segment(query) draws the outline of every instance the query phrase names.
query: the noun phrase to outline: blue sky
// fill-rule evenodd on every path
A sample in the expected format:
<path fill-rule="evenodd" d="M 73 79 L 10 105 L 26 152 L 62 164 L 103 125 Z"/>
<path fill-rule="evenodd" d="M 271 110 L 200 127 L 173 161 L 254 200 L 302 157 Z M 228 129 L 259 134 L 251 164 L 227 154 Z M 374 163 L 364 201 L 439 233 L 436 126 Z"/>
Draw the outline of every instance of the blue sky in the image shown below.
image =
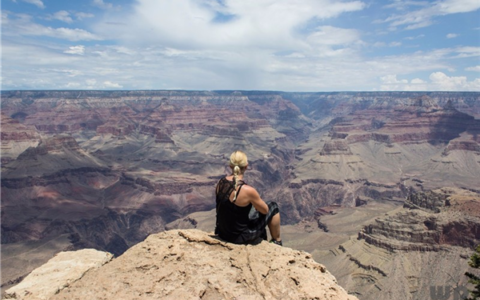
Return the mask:
<path fill-rule="evenodd" d="M 480 0 L 393 1 L 273 0 L 86 0 L 82 1 L 48 0 L 2 0 L 1 47 L 2 67 L 1 78 L 2 90 L 49 89 L 98 89 L 117 90 L 149 89 L 318 91 L 382 91 L 386 90 L 437 91 L 480 91 Z"/>

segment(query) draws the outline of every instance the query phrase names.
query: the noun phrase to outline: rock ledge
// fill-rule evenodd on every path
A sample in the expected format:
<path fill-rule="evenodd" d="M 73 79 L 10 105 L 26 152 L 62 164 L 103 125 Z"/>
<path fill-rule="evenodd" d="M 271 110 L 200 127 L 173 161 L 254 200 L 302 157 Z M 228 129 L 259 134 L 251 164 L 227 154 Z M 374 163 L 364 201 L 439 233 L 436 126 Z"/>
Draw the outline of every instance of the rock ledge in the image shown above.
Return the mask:
<path fill-rule="evenodd" d="M 316 263 L 308 253 L 264 242 L 257 245 L 237 245 L 221 241 L 211 234 L 195 229 L 188 230 L 173 230 L 151 235 L 144 241 L 134 246 L 122 255 L 99 268 L 90 270 L 81 278 L 61 290 L 49 299 L 264 299 L 329 299 L 356 300 L 355 296 L 350 295 L 338 285 L 334 276 L 329 273 L 323 265 Z M 41 299 L 31 297 L 27 299 Z"/>

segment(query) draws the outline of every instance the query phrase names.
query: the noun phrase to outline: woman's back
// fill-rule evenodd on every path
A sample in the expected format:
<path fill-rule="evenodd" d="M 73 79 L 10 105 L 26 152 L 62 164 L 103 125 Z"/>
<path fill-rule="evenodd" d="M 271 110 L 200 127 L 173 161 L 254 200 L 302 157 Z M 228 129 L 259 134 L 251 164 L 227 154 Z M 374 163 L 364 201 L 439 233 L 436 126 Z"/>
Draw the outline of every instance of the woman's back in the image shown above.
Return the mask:
<path fill-rule="evenodd" d="M 259 239 L 266 239 L 267 235 L 265 227 L 268 225 L 272 236 L 272 241 L 281 245 L 280 232 L 280 218 L 278 206 L 275 202 L 269 202 L 268 204 L 262 200 L 259 194 L 254 188 L 247 185 L 243 182 L 243 177 L 245 172 L 248 168 L 248 160 L 246 154 L 237 150 L 230 157 L 230 161 L 229 165 L 232 170 L 232 175 L 222 177 L 218 183 L 216 190 L 216 197 L 217 219 L 215 231 L 221 238 L 230 242 L 241 244 L 253 243 Z M 253 206 L 257 212 L 252 218 L 248 217 Z"/>
<path fill-rule="evenodd" d="M 245 203 L 247 197 L 242 197 L 242 188 L 245 184 L 243 181 L 237 185 L 237 199 L 233 202 L 235 187 L 233 181 L 228 180 L 227 177 L 223 177 L 217 184 L 216 202 L 217 212 L 217 222 L 216 233 L 220 235 L 221 238 L 231 242 L 236 242 L 236 239 L 244 232 L 248 230 L 249 218 L 249 213 L 253 204 L 247 202 L 246 205 L 240 206 L 239 204 Z"/>

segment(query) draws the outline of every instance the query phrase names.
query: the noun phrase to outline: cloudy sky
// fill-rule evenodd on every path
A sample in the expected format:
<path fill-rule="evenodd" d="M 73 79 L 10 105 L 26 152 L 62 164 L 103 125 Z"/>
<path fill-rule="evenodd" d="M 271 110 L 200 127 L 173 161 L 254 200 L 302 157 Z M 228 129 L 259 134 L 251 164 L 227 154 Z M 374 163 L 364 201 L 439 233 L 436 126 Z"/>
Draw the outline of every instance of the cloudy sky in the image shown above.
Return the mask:
<path fill-rule="evenodd" d="M 1 78 L 2 90 L 31 89 L 105 89 L 109 90 L 156 89 L 221 90 L 329 91 L 431 90 L 462 91 L 480 91 L 480 0 L 440 0 L 436 1 L 396 0 L 389 1 L 365 0 L 90 0 L 77 1 L 57 0 L 1 0 L 1 47 L 2 67 Z"/>

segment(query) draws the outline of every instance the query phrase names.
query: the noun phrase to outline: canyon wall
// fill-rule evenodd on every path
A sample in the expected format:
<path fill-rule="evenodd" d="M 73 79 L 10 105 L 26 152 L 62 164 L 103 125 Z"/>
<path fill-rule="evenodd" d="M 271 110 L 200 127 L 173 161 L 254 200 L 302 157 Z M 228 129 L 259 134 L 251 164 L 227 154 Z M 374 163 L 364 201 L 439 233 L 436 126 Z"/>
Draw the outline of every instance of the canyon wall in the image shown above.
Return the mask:
<path fill-rule="evenodd" d="M 387 200 L 399 206 L 410 192 L 450 186 L 474 189 L 480 176 L 480 93 L 300 93 L 228 91 L 2 91 L 2 117 L 2 244 L 8 247 L 22 244 L 27 252 L 29 243 L 67 236 L 69 241 L 65 247 L 71 249 L 91 247 L 118 255 L 154 232 L 163 231 L 167 224 L 194 212 L 214 209 L 214 187 L 220 177 L 229 172 L 228 158 L 232 151 L 239 149 L 248 153 L 251 169 L 246 173 L 246 181 L 258 189 L 263 199 L 277 201 L 280 205 L 283 224 L 295 224 L 312 216 L 322 207 L 354 207 Z M 5 281 L 16 280 L 4 274 Z"/>

